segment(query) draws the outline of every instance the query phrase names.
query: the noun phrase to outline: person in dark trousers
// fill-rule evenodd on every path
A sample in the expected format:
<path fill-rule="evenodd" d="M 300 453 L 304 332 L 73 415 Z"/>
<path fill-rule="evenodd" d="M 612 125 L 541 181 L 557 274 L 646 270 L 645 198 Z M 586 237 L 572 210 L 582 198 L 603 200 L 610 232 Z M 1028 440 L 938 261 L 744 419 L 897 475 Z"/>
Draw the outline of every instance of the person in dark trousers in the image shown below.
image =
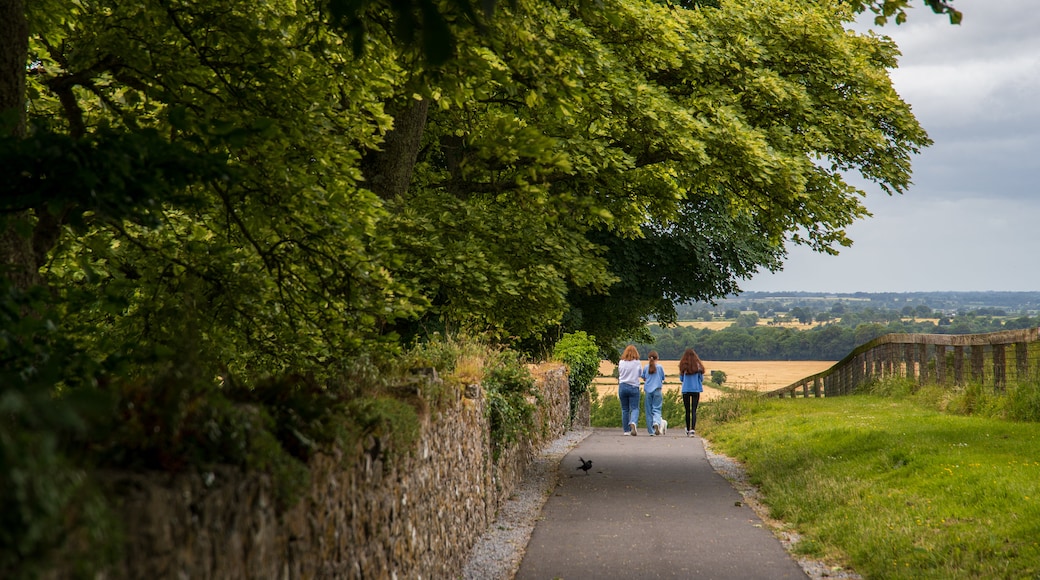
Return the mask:
<path fill-rule="evenodd" d="M 637 435 L 636 427 L 639 415 L 641 365 L 638 351 L 634 345 L 628 345 L 624 350 L 618 365 L 619 381 L 619 395 L 622 411 L 622 423 L 624 434 L 633 436 Z"/>
<path fill-rule="evenodd" d="M 705 372 L 704 364 L 692 348 L 687 348 L 679 361 L 679 371 L 682 397 L 685 410 L 685 418 L 687 437 L 695 436 L 696 416 L 700 396 L 703 390 L 703 380 Z"/>

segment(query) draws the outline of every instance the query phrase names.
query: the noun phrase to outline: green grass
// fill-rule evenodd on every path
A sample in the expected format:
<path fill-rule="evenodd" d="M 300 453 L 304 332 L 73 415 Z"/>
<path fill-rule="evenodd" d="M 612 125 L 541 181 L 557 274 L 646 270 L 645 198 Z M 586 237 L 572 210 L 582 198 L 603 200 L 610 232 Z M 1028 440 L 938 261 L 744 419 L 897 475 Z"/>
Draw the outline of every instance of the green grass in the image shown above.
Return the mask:
<path fill-rule="evenodd" d="M 948 406 L 952 397 L 938 397 L 933 393 L 930 397 L 863 395 L 817 399 L 760 400 L 756 397 L 736 396 L 705 406 L 699 429 L 718 451 L 744 462 L 773 517 L 790 525 L 803 536 L 798 549 L 809 556 L 835 559 L 868 578 L 1040 578 L 1040 424 L 951 414 L 937 410 L 936 401 Z"/>

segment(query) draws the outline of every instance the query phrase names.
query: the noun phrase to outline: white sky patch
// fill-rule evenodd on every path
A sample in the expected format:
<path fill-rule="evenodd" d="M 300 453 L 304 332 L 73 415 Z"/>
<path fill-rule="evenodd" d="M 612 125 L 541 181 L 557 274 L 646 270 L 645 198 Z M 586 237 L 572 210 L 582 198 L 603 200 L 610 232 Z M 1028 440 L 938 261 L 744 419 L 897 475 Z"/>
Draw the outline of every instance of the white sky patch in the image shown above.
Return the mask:
<path fill-rule="evenodd" d="M 859 184 L 868 194 L 864 204 L 874 215 L 847 228 L 854 245 L 833 258 L 800 248 L 791 248 L 783 273 L 762 273 L 742 285 L 745 290 L 853 292 L 1040 290 L 1040 269 L 1032 265 L 1040 251 L 1040 2 L 1033 0 L 955 0 L 954 5 L 965 14 L 962 26 L 951 26 L 946 18 L 933 14 L 917 0 L 906 24 L 875 28 L 876 32 L 894 38 L 902 53 L 899 68 L 890 72 L 896 91 L 907 101 L 935 144 L 913 158 L 913 184 L 903 196 L 887 197 L 872 186 Z"/>
<path fill-rule="evenodd" d="M 1021 108 L 1013 105 L 1035 97 L 1040 89 L 1040 47 L 1034 56 L 1021 55 L 1001 61 L 986 61 L 978 60 L 954 63 L 910 66 L 893 71 L 891 76 L 902 97 L 912 104 L 915 114 L 926 128 L 936 125 L 953 126 L 968 124 L 978 119 L 993 120 L 1022 118 L 1035 115 L 1036 109 Z"/>
<path fill-rule="evenodd" d="M 837 256 L 817 254 L 803 248 L 793 248 L 785 271 L 772 275 L 760 275 L 742 286 L 744 290 L 779 291 L 813 291 L 843 293 L 861 292 L 968 291 L 1032 291 L 1038 288 L 1030 257 L 1037 248 L 1035 237 L 1028 233 L 1040 223 L 1040 207 L 1035 204 L 1025 207 L 1007 200 L 988 198 L 963 199 L 956 201 L 916 201 L 905 198 L 879 196 L 867 204 L 875 218 L 852 225 L 849 232 L 855 243 Z"/>

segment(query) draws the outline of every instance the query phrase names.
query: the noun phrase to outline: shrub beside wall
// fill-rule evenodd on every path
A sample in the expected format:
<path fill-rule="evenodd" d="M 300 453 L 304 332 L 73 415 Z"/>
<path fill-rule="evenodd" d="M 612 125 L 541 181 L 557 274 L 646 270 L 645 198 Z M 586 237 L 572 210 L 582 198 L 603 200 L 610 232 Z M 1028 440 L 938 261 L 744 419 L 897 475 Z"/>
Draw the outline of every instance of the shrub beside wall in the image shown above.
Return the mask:
<path fill-rule="evenodd" d="M 510 495 L 536 452 L 566 431 L 570 422 L 568 378 L 564 367 L 545 365 L 532 369 L 540 396 L 530 399 L 535 405 L 533 433 L 503 448 L 497 461 L 492 460 L 486 399 L 480 387 L 464 388 L 443 410 L 421 419 L 419 443 L 411 453 L 391 454 L 386 442 L 371 436 L 352 447 L 317 455 L 310 461 L 311 485 L 303 500 L 279 513 L 269 478 L 228 469 L 172 476 L 156 474 L 102 473 L 101 482 L 119 501 L 117 508 L 126 532 L 125 557 L 107 578 L 278 579 L 319 578 L 445 578 L 459 575 L 469 548 L 493 520 L 500 503 Z M 65 578 L 75 569 L 75 562 L 61 562 L 50 578 Z"/>

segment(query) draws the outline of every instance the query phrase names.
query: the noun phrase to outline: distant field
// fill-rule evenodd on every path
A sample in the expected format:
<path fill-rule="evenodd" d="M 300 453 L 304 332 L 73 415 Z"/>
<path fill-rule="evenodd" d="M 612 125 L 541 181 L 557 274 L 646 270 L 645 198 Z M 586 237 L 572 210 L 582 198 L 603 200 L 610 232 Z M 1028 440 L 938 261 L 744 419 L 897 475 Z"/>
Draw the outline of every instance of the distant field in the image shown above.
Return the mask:
<path fill-rule="evenodd" d="M 704 361 L 709 377 L 712 370 L 721 370 L 728 376 L 724 386 L 765 391 L 789 385 L 798 380 L 825 370 L 833 365 L 835 361 Z M 616 366 L 608 361 L 600 361 L 600 376 L 594 380 L 594 384 L 601 394 L 608 393 L 616 393 L 617 379 L 612 376 Z M 679 389 L 678 360 L 659 361 L 665 372 L 665 389 Z M 711 400 L 723 393 L 706 386 L 703 400 Z"/>
<path fill-rule="evenodd" d="M 677 322 L 677 326 L 700 329 L 721 330 L 732 326 L 736 320 L 722 320 L 720 321 L 681 321 Z M 771 319 L 767 318 L 760 318 L 756 326 L 776 326 L 801 330 L 807 330 L 821 325 L 823 323 L 816 322 L 805 324 L 798 322 L 787 322 L 776 324 L 771 324 Z M 930 322 L 934 324 L 938 324 L 940 318 L 918 318 L 904 317 L 901 321 L 908 322 Z M 834 318 L 830 322 L 840 322 L 840 318 Z"/>
<path fill-rule="evenodd" d="M 712 330 L 719 330 L 730 327 L 735 321 L 729 320 L 725 321 L 681 321 L 677 323 L 678 326 L 683 327 L 702 329 L 706 328 Z"/>
<path fill-rule="evenodd" d="M 721 330 L 729 327 L 733 325 L 735 321 L 731 320 L 726 320 L 722 321 L 678 321 L 677 326 L 700 329 Z M 802 330 L 809 329 L 819 325 L 818 323 L 803 324 L 798 322 L 785 322 L 787 323 L 773 324 L 771 325 Z M 757 326 L 769 326 L 769 319 L 759 319 Z"/>

